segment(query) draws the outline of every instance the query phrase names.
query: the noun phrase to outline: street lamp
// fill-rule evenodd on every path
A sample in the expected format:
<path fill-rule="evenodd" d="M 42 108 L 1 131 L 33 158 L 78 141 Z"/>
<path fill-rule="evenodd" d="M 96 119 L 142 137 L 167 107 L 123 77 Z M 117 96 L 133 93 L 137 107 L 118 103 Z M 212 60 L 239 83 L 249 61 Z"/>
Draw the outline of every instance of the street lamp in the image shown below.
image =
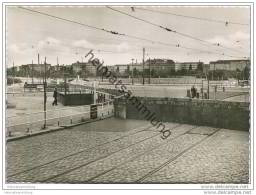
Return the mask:
<path fill-rule="evenodd" d="M 142 75 L 143 79 L 142 77 L 143 81 L 142 82 L 144 86 L 144 64 L 145 52 L 145 48 L 143 48 L 143 68 Z"/>
<path fill-rule="evenodd" d="M 134 59 L 130 59 L 132 60 L 132 86 L 134 83 L 134 75 L 133 68 L 134 70 L 133 66 L 133 63 Z"/>
<path fill-rule="evenodd" d="M 14 61 L 13 64 L 13 86 L 15 82 L 14 83 L 15 74 Z M 13 89 L 14 89 L 14 88 L 13 87 Z"/>
<path fill-rule="evenodd" d="M 47 86 L 46 80 L 47 76 L 46 78 L 46 70 L 47 70 L 46 66 L 47 66 L 46 62 L 46 58 L 45 56 L 44 69 L 44 84 L 43 82 L 44 90 L 44 124 L 43 129 L 46 129 L 46 102 L 47 98 L 46 93 L 46 84 Z"/>
<path fill-rule="evenodd" d="M 151 61 L 149 57 L 149 84 L 151 84 L 151 66 L 150 68 L 151 65 Z"/>

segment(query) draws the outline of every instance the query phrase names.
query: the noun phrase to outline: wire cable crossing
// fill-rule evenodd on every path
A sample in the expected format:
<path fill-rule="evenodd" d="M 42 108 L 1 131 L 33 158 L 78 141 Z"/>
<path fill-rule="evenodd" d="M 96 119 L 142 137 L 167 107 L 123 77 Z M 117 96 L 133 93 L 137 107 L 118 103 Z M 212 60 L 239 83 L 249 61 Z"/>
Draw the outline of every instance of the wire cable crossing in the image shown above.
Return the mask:
<path fill-rule="evenodd" d="M 236 25 L 249 26 L 249 24 L 242 23 L 230 21 L 225 20 L 221 20 L 206 18 L 191 16 L 179 14 L 174 13 L 170 12 L 161 11 L 148 9 L 147 8 L 137 7 L 131 7 L 135 12 L 135 9 L 141 10 L 149 12 L 164 14 L 172 15 L 174 16 L 183 17 L 185 18 L 198 20 L 210 22 L 221 23 L 225 25 L 226 26 L 228 26 L 230 24 Z"/>
<path fill-rule="evenodd" d="M 150 42 L 152 44 L 157 44 L 162 45 L 179 48 L 190 50 L 198 51 L 201 53 L 215 54 L 229 57 L 234 58 L 248 58 L 246 57 L 241 57 L 230 55 L 228 55 L 224 53 L 222 53 L 210 51 L 199 49 L 188 47 L 183 46 L 180 44 L 175 44 L 167 43 L 159 41 L 155 41 L 140 37 L 117 32 L 118 31 L 109 30 L 105 30 L 107 29 L 97 27 L 83 23 L 68 19 L 46 13 L 23 7 L 18 7 L 18 8 L 35 13 L 53 18 L 60 20 L 65 21 L 72 23 L 77 24 L 84 27 L 90 28 L 96 30 L 103 31 L 110 34 L 115 35 L 123 36 L 126 37 L 138 40 Z M 152 24 L 159 27 L 159 26 L 159 25 L 149 22 L 146 22 Z M 177 33 L 176 31 L 169 29 L 166 30 L 171 31 Z M 161 28 L 166 28 L 164 27 L 160 27 Z M 136 18 L 138 17 L 132 16 Z M 111 7 L 106 6 L 109 8 Z"/>
<path fill-rule="evenodd" d="M 206 41 L 196 37 L 183 33 L 177 31 L 169 28 L 168 27 L 164 27 L 160 25 L 153 23 L 149 21 L 132 15 L 127 13 L 113 8 L 108 6 L 105 6 L 108 8 L 116 12 L 119 12 L 120 13 L 128 16 L 141 21 L 149 24 L 160 28 L 165 30 L 169 32 L 175 33 L 181 36 L 185 37 L 198 41 L 206 43 L 212 46 L 216 46 L 220 47 L 236 52 L 241 53 L 241 51 L 227 47 L 224 46 L 219 43 L 217 45 L 212 43 L 208 41 Z"/>

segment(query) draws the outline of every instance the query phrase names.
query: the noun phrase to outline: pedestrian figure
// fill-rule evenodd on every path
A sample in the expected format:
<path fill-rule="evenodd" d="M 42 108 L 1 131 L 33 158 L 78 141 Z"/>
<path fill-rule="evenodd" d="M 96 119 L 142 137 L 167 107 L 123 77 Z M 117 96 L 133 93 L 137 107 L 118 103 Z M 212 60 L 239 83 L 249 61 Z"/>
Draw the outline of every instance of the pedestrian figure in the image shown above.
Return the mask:
<path fill-rule="evenodd" d="M 191 90 L 191 96 L 193 99 L 193 88 L 192 86 L 190 92 Z"/>
<path fill-rule="evenodd" d="M 192 98 L 196 97 L 196 90 L 194 86 L 192 86 L 191 91 Z"/>
<path fill-rule="evenodd" d="M 53 96 L 54 100 L 52 104 L 52 106 L 57 105 L 58 105 L 57 102 L 57 88 L 55 88 L 54 91 Z"/>

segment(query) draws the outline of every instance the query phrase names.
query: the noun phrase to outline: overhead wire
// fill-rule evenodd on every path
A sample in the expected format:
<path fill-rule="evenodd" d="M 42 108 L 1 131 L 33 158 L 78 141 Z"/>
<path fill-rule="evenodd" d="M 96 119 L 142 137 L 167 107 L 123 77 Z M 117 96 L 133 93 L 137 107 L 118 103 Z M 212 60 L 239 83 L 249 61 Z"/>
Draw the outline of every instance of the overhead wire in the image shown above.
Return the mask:
<path fill-rule="evenodd" d="M 35 10 L 22 7 L 17 7 L 19 8 L 30 12 L 35 13 L 53 18 L 71 23 L 77 24 L 84 27 L 90 28 L 96 30 L 103 31 L 110 34 L 123 36 L 134 39 L 150 42 L 152 44 L 157 44 L 174 47 L 179 48 L 181 48 L 191 50 L 196 50 L 202 52 L 202 53 L 215 54 L 221 55 L 233 58 L 247 58 L 245 57 L 238 57 L 230 55 L 228 55 L 224 53 L 220 53 L 209 51 L 197 49 L 195 48 L 185 47 L 179 44 L 174 44 L 166 43 L 158 41 L 154 41 L 140 37 L 132 35 L 128 35 L 123 33 L 121 33 L 111 30 L 107 30 L 103 28 L 96 27 L 91 25 L 89 25 L 79 22 L 65 18 L 64 18 L 57 16 L 52 15 L 44 12 L 38 11 Z"/>
<path fill-rule="evenodd" d="M 138 17 L 130 14 L 123 11 L 118 10 L 111 7 L 110 6 L 106 6 L 107 8 L 119 13 L 130 17 L 141 21 L 154 26 L 157 27 L 158 27 L 169 32 L 177 34 L 181 36 L 185 37 L 198 41 L 206 43 L 212 46 L 216 46 L 224 48 L 232 51 L 241 53 L 241 51 L 231 48 L 224 46 L 219 43 L 216 44 L 216 45 L 210 42 L 193 36 L 185 33 L 179 32 L 173 29 L 166 27 L 163 26 L 152 22 Z M 204 43 L 203 45 L 205 45 Z M 206 46 L 208 46 L 207 44 Z"/>
<path fill-rule="evenodd" d="M 132 7 L 133 10 L 137 9 L 146 11 L 151 12 L 163 14 L 167 14 L 180 17 L 184 17 L 185 18 L 198 20 L 210 22 L 221 23 L 227 26 L 228 24 L 239 25 L 245 26 L 249 26 L 249 24 L 236 22 L 231 21 L 227 20 L 221 20 L 206 18 L 191 16 L 179 14 L 174 13 L 170 12 L 161 11 L 148 9 L 140 7 Z"/>

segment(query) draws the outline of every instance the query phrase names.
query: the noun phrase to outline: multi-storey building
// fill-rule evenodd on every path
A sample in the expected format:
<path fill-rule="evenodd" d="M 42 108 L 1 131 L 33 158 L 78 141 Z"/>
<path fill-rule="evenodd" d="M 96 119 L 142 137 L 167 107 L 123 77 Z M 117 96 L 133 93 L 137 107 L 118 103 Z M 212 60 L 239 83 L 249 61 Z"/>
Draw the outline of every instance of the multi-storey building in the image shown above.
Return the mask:
<path fill-rule="evenodd" d="M 223 70 L 234 71 L 238 70 L 242 71 L 246 66 L 249 67 L 250 63 L 250 61 L 248 60 L 219 60 L 217 61 L 211 61 L 210 64 L 210 70 Z"/>
<path fill-rule="evenodd" d="M 28 73 L 32 71 L 40 73 L 44 73 L 46 68 L 46 72 L 47 71 L 50 69 L 51 65 L 52 64 L 27 64 L 25 65 L 21 65 L 19 69 L 21 71 Z"/>
<path fill-rule="evenodd" d="M 76 61 L 78 62 L 72 63 L 71 67 L 72 65 L 73 70 L 76 74 L 78 73 L 82 73 L 88 76 L 96 76 L 97 72 L 96 67 L 90 62 L 82 62 Z"/>

